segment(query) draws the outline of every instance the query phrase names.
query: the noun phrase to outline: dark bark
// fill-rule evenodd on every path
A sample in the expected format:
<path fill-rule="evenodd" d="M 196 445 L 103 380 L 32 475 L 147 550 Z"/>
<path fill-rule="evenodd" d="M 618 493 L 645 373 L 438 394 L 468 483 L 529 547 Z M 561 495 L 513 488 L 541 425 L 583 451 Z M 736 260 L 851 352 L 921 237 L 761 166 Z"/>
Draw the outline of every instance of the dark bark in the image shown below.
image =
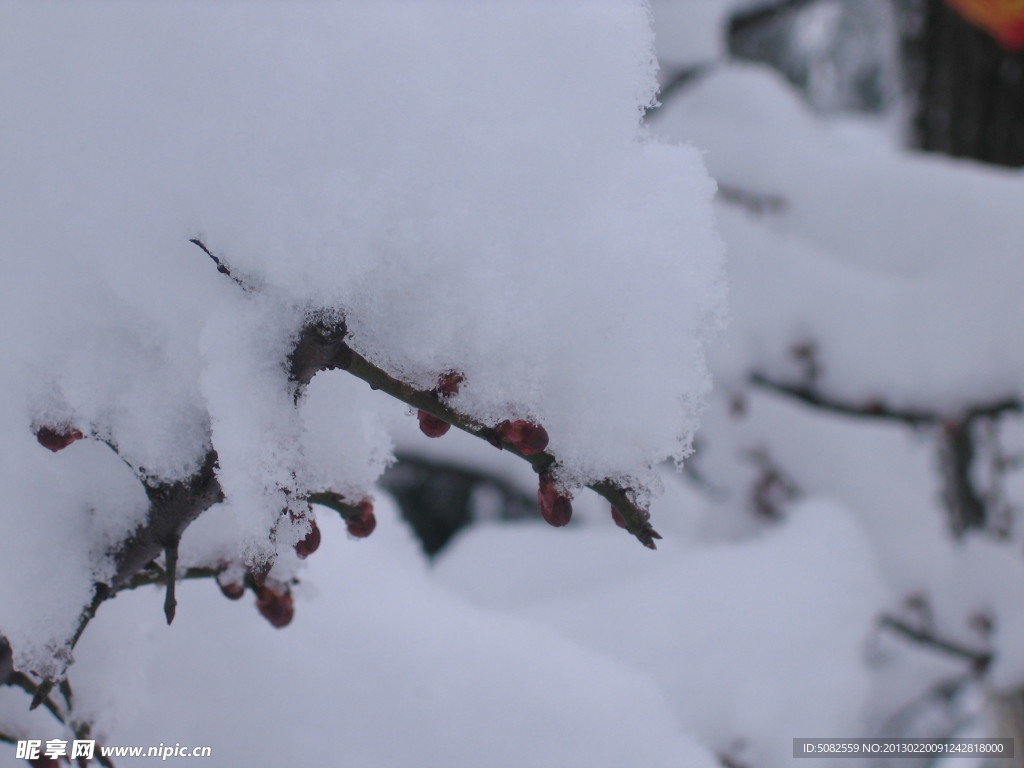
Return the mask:
<path fill-rule="evenodd" d="M 958 659 L 969 662 L 975 672 L 979 674 L 985 671 L 992 662 L 993 656 L 990 651 L 970 648 L 952 640 L 940 636 L 930 629 L 916 627 L 907 622 L 890 615 L 883 615 L 878 619 L 879 626 L 892 631 L 907 639 L 931 648 Z"/>
<path fill-rule="evenodd" d="M 341 316 L 334 318 L 325 317 L 311 319 L 301 330 L 295 347 L 288 360 L 289 376 L 300 390 L 307 385 L 318 372 L 326 370 L 347 369 L 352 359 L 352 353 L 345 341 L 346 326 Z"/>
<path fill-rule="evenodd" d="M 150 501 L 150 509 L 146 523 L 138 528 L 122 545 L 117 555 L 117 570 L 112 585 L 115 591 L 123 587 L 138 572 L 168 548 L 176 545 L 186 527 L 208 508 L 223 500 L 224 496 L 216 476 L 217 453 L 211 448 L 198 472 L 185 480 L 173 483 L 147 484 L 146 491 Z"/>

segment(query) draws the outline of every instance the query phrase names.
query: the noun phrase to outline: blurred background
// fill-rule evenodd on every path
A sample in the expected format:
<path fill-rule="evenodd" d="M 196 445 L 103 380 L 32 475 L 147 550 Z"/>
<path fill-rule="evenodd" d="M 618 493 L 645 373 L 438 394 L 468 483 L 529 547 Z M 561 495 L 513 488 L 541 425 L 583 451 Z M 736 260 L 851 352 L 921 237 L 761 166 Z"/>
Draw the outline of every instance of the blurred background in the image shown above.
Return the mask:
<path fill-rule="evenodd" d="M 516 476 L 502 463 L 481 464 L 470 446 L 409 436 L 399 442 L 399 461 L 382 480 L 443 582 L 486 606 L 501 605 L 648 672 L 671 702 L 676 720 L 730 768 L 789 765 L 789 738 L 800 736 L 1021 736 L 1024 723 L 1024 557 L 1020 520 L 1024 432 L 1021 428 L 1021 314 L 1024 133 L 1024 3 L 1005 0 L 653 0 L 661 103 L 645 117 L 652 136 L 699 146 L 718 185 L 717 212 L 732 281 L 732 327 L 711 360 L 717 379 L 694 454 L 682 468 L 664 468 L 665 495 L 651 511 L 667 542 L 659 554 L 625 566 L 592 540 L 607 514 L 581 497 L 582 519 L 557 536 L 539 527 L 529 472 Z M 615 589 L 590 576 L 608 567 L 621 572 Z M 534 576 L 524 582 L 515 561 L 531 559 Z M 623 579 L 654 601 L 627 599 Z M 903 759 L 897 765 L 937 765 L 936 758 Z M 489 538 L 501 526 L 520 532 L 516 538 Z M 988 765 L 984 759 L 959 760 L 955 765 Z"/>

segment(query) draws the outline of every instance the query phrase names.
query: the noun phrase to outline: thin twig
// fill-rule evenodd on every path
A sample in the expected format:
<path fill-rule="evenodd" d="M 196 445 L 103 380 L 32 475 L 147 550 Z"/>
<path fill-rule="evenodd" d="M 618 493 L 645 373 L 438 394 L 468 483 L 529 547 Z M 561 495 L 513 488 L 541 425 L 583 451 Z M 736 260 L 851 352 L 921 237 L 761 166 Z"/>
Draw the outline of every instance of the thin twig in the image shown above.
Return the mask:
<path fill-rule="evenodd" d="M 379 390 L 404 403 L 438 418 L 492 445 L 496 445 L 528 462 L 538 474 L 551 470 L 557 466 L 557 458 L 547 451 L 530 455 L 524 454 L 509 442 L 501 440 L 494 430 L 451 408 L 437 392 L 420 390 L 392 376 L 370 362 L 353 349 L 346 371 L 369 384 L 372 389 Z M 655 549 L 654 540 L 662 537 L 651 527 L 649 513 L 632 498 L 633 490 L 609 479 L 605 479 L 586 486 L 610 502 L 619 511 L 626 523 L 626 529 L 648 548 Z"/>
<path fill-rule="evenodd" d="M 893 408 L 880 401 L 874 400 L 862 403 L 852 403 L 843 401 L 825 394 L 816 389 L 804 384 L 793 384 L 773 379 L 765 374 L 754 371 L 749 377 L 751 384 L 763 389 L 792 398 L 819 409 L 856 418 L 897 421 L 913 426 L 917 426 L 936 423 L 939 419 L 933 412 L 917 409 L 901 409 Z"/>
<path fill-rule="evenodd" d="M 126 538 L 115 555 L 117 570 L 111 584 L 99 583 L 94 584 L 93 600 L 81 611 L 76 629 L 68 644 L 68 651 L 73 650 L 85 629 L 102 603 L 119 591 L 162 552 L 167 550 L 168 542 L 177 541 L 187 526 L 201 513 L 224 498 L 216 475 L 217 453 L 211 448 L 198 472 L 185 480 L 169 483 L 155 483 L 140 477 L 150 501 L 150 509 L 145 522 Z M 47 694 L 56 681 L 47 679 L 41 685 L 41 690 Z M 33 708 L 39 705 L 40 701 L 34 699 Z M 114 444 L 104 441 L 115 451 Z"/>
<path fill-rule="evenodd" d="M 246 292 L 253 292 L 254 288 L 237 276 L 232 273 L 226 264 L 221 261 L 205 244 L 202 240 L 197 237 L 188 241 L 200 248 L 215 264 L 218 272 L 228 277 Z"/>
<path fill-rule="evenodd" d="M 932 632 L 915 627 L 891 615 L 882 615 L 878 620 L 879 626 L 890 630 L 914 642 L 937 650 L 954 657 L 970 662 L 973 670 L 978 673 L 983 672 L 990 664 L 993 658 L 992 652 L 981 651 L 967 647 L 956 642 L 938 636 Z"/>
<path fill-rule="evenodd" d="M 975 486 L 973 465 L 976 457 L 973 429 L 976 422 L 995 419 L 1010 413 L 1019 413 L 1022 409 L 1022 401 L 1012 396 L 968 407 L 955 414 L 923 409 L 893 407 L 878 399 L 857 403 L 842 400 L 825 393 L 810 383 L 793 384 L 773 379 L 756 370 L 748 377 L 754 386 L 794 399 L 821 410 L 856 418 L 894 421 L 917 428 L 924 426 L 938 428 L 939 457 L 943 487 L 942 494 L 949 517 L 950 530 L 957 537 L 972 529 L 984 529 L 989 523 L 988 511 L 980 493 Z"/>
<path fill-rule="evenodd" d="M 843 401 L 804 384 L 793 384 L 774 379 L 764 373 L 755 371 L 748 376 L 751 384 L 798 400 L 819 409 L 857 418 L 897 421 L 913 426 L 932 425 L 950 421 L 950 415 L 930 410 L 910 408 L 896 408 L 876 399 L 858 403 Z M 1019 413 L 1022 409 L 1022 402 L 1015 397 L 1009 396 L 1004 398 L 966 408 L 956 417 L 956 421 L 966 423 L 985 418 L 994 418 L 1007 413 Z"/>
<path fill-rule="evenodd" d="M 176 540 L 168 544 L 165 553 L 165 557 L 166 567 L 165 571 L 166 577 L 166 587 L 164 609 L 166 619 L 168 626 L 172 623 L 174 618 L 177 604 L 175 593 L 176 577 L 178 554 L 178 541 Z"/>
<path fill-rule="evenodd" d="M 450 408 L 437 392 L 420 390 L 390 375 L 355 351 L 345 342 L 346 328 L 343 315 L 337 311 L 325 311 L 309 317 L 288 360 L 289 377 L 296 387 L 295 398 L 297 403 L 303 388 L 318 371 L 342 369 L 368 383 L 370 387 L 440 419 L 491 444 L 504 449 L 530 463 L 538 474 L 552 470 L 557 464 L 555 457 L 548 452 L 526 455 L 499 437 L 496 430 Z M 638 504 L 633 496 L 635 491 L 609 479 L 587 485 L 611 503 L 626 522 L 626 529 L 648 548 L 655 549 L 654 540 L 662 538 L 649 523 L 649 512 Z M 189 241 L 201 248 L 215 263 L 219 272 L 230 277 L 247 290 L 252 289 L 240 282 L 200 239 L 194 238 Z"/>
<path fill-rule="evenodd" d="M 66 724 L 65 717 L 55 701 L 48 695 L 53 686 L 53 682 L 45 679 L 38 683 L 33 682 L 26 674 L 16 671 L 9 679 L 8 684 L 21 689 L 33 697 L 30 708 L 34 709 L 41 705 L 61 724 Z"/>
<path fill-rule="evenodd" d="M 141 525 L 125 540 L 115 555 L 117 570 L 111 584 L 99 583 L 94 584 L 93 600 L 81 612 L 76 629 L 68 644 L 68 651 L 73 650 L 85 629 L 102 603 L 124 588 L 162 552 L 167 550 L 169 542 L 177 541 L 187 526 L 206 509 L 223 500 L 224 496 L 216 476 L 217 453 L 210 447 L 201 467 L 196 474 L 184 480 L 171 483 L 154 483 L 140 476 L 150 501 L 150 509 L 145 523 Z M 47 694 L 57 681 L 46 679 L 41 685 Z M 115 451 L 116 447 L 111 441 L 103 441 Z M 39 705 L 40 701 L 33 701 L 33 708 Z M 168 604 L 165 600 L 165 616 Z M 173 600 L 173 588 L 170 595 Z"/>
<path fill-rule="evenodd" d="M 122 586 L 121 590 L 129 590 L 144 586 L 167 586 L 167 572 L 163 569 L 154 567 L 137 573 Z M 176 575 L 175 581 L 179 582 L 187 580 L 194 580 L 214 578 L 224 569 L 209 567 L 192 567 Z"/>
<path fill-rule="evenodd" d="M 718 181 L 718 197 L 722 202 L 736 206 L 756 215 L 771 214 L 780 214 L 788 208 L 788 201 L 780 195 L 753 191 Z"/>
<path fill-rule="evenodd" d="M 66 676 L 60 683 L 60 691 L 65 701 L 71 727 L 77 740 L 82 741 L 92 740 L 91 725 L 88 721 L 78 721 L 71 717 L 74 711 L 73 702 L 73 694 L 70 682 Z M 93 756 L 105 768 L 114 768 L 114 763 L 100 753 Z M 88 759 L 80 756 L 77 760 L 80 768 L 87 768 Z"/>

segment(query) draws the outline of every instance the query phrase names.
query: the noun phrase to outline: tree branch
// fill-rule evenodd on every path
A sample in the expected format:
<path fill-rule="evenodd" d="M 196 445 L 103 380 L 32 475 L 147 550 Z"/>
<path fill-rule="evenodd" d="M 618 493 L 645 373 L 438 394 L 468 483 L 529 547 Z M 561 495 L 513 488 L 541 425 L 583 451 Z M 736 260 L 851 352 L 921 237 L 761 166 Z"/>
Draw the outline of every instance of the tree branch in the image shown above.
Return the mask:
<path fill-rule="evenodd" d="M 37 684 L 22 672 L 15 672 L 9 679 L 7 684 L 21 689 L 33 697 L 33 709 L 41 704 L 60 724 L 65 724 L 65 718 L 56 703 L 49 695 L 52 685 L 44 688 L 44 683 Z"/>
<path fill-rule="evenodd" d="M 547 452 L 525 455 L 508 442 L 502 440 L 495 429 L 483 425 L 449 407 L 436 391 L 422 391 L 390 375 L 353 350 L 345 341 L 347 331 L 343 315 L 338 310 L 325 310 L 310 315 L 288 360 L 289 379 L 296 385 L 296 402 L 304 388 L 319 371 L 342 369 L 368 383 L 371 387 L 444 421 L 495 446 L 508 451 L 530 463 L 538 474 L 549 471 L 557 465 L 556 457 Z M 588 486 L 611 503 L 623 518 L 626 529 L 648 548 L 655 549 L 654 540 L 662 537 L 651 527 L 649 512 L 638 504 L 633 496 L 633 490 L 611 480 L 602 480 Z M 219 272 L 238 282 L 227 267 L 196 237 L 190 241 L 204 250 L 217 266 Z M 246 285 L 238 283 L 247 290 L 252 290 Z"/>
<path fill-rule="evenodd" d="M 125 539 L 114 554 L 115 574 L 109 583 L 95 583 L 92 601 L 83 609 L 67 648 L 68 657 L 101 604 L 119 591 L 149 583 L 164 583 L 167 588 L 163 607 L 169 624 L 173 618 L 176 604 L 175 592 L 177 545 L 184 531 L 201 513 L 225 499 L 217 475 L 218 457 L 215 449 L 209 446 L 199 470 L 187 479 L 171 482 L 154 481 L 143 471 L 126 462 L 143 484 L 150 504 L 146 520 Z M 285 363 L 297 400 L 317 372 L 340 368 L 365 381 L 372 387 L 528 461 L 537 473 L 550 472 L 557 462 L 549 452 L 526 455 L 501 438 L 497 430 L 479 423 L 449 407 L 436 391 L 421 391 L 393 377 L 351 349 L 345 340 L 347 331 L 343 316 L 335 310 L 309 314 Z M 636 503 L 632 490 L 608 479 L 588 486 L 611 503 L 625 521 L 627 530 L 652 550 L 659 535 L 650 525 L 648 511 Z M 201 249 L 223 274 L 249 293 L 255 289 L 239 278 L 197 237 L 189 241 Z M 45 703 L 57 680 L 45 679 L 34 687 L 33 708 Z M 161 576 L 150 567 L 161 552 L 167 555 L 167 568 Z M 198 578 L 216 575 L 217 569 L 191 569 L 184 578 Z M 12 672 L 3 648 L 0 644 L 0 673 L 9 678 Z M 114 440 L 94 435 L 120 455 Z M 329 503 L 336 494 L 319 499 L 315 493 L 308 500 Z"/>
<path fill-rule="evenodd" d="M 289 378 L 296 386 L 296 401 L 302 390 L 318 372 L 326 370 L 345 369 L 351 364 L 352 353 L 345 341 L 347 330 L 344 320 L 341 316 L 325 314 L 319 317 L 313 317 L 303 327 L 293 350 L 288 359 Z"/>
<path fill-rule="evenodd" d="M 129 590 L 144 586 L 167 586 L 167 572 L 154 563 L 150 568 L 137 573 L 127 582 L 122 586 L 121 590 Z M 205 567 L 191 567 L 176 576 L 175 582 L 215 578 L 222 572 L 223 568 Z"/>
<path fill-rule="evenodd" d="M 225 275 L 238 285 L 244 292 L 252 292 L 256 289 L 245 281 L 233 274 L 225 263 L 220 259 L 206 246 L 202 240 L 197 237 L 188 241 L 200 248 L 215 264 L 218 272 Z"/>
<path fill-rule="evenodd" d="M 878 623 L 880 627 L 888 629 L 911 641 L 942 652 L 946 654 L 969 662 L 975 672 L 980 674 L 987 669 L 993 658 L 992 654 L 987 651 L 980 651 L 966 647 L 955 642 L 940 637 L 931 632 L 915 627 L 891 615 L 884 615 L 879 618 Z"/>
<path fill-rule="evenodd" d="M 1021 413 L 1022 401 L 1012 396 L 968 407 L 958 414 L 952 415 L 930 410 L 892 407 L 877 399 L 861 403 L 846 402 L 823 393 L 811 383 L 792 384 L 774 380 L 761 372 L 753 372 L 749 378 L 752 385 L 799 401 L 818 409 L 855 418 L 888 420 L 916 427 L 928 426 L 938 429 L 939 451 L 942 485 L 942 495 L 949 517 L 950 528 L 955 536 L 962 536 L 968 529 L 984 529 L 988 521 L 987 509 L 982 496 L 975 486 L 973 467 L 976 456 L 973 428 L 978 421 L 995 419 L 1009 413 Z"/>
<path fill-rule="evenodd" d="M 187 479 L 170 483 L 153 483 L 144 481 L 146 493 L 150 501 L 150 509 L 146 521 L 121 546 L 116 557 L 117 569 L 111 585 L 114 591 L 118 590 L 137 572 L 142 569 L 170 546 L 179 540 L 187 526 L 208 508 L 224 500 L 224 495 L 216 475 L 218 458 L 215 449 L 209 448 L 202 464 L 197 472 Z"/>
<path fill-rule="evenodd" d="M 495 429 L 483 425 L 449 407 L 437 392 L 420 390 L 395 378 L 370 362 L 353 349 L 346 371 L 368 383 L 372 389 L 379 390 L 404 403 L 445 421 L 463 431 L 511 453 L 528 462 L 538 474 L 552 470 L 557 464 L 556 457 L 547 451 L 526 456 L 510 443 L 502 440 Z M 651 527 L 649 512 L 638 505 L 631 495 L 634 491 L 611 480 L 603 480 L 587 486 L 611 503 L 619 511 L 626 523 L 626 529 L 645 546 L 651 549 L 655 548 L 654 540 L 662 537 Z"/>
<path fill-rule="evenodd" d="M 776 215 L 785 211 L 789 207 L 786 198 L 776 194 L 757 192 L 718 181 L 718 198 L 723 202 L 743 209 L 755 215 L 771 214 Z"/>
<path fill-rule="evenodd" d="M 913 426 L 938 423 L 939 418 L 934 412 L 922 410 L 893 408 L 878 400 L 867 401 L 862 403 L 852 403 L 833 398 L 806 384 L 792 384 L 772 379 L 765 374 L 755 371 L 749 375 L 749 382 L 756 387 L 792 398 L 818 409 L 855 418 L 888 420 L 901 422 Z"/>
<path fill-rule="evenodd" d="M 94 583 L 92 600 L 82 610 L 66 651 L 68 658 L 101 604 L 121 590 L 162 582 L 166 587 L 164 610 L 169 624 L 176 609 L 177 546 L 184 531 L 200 514 L 225 498 L 217 476 L 218 457 L 215 448 L 208 447 L 202 464 L 192 476 L 176 482 L 157 482 L 122 457 L 114 440 L 94 434 L 122 458 L 143 485 L 150 505 L 146 520 L 125 539 L 114 554 L 115 574 L 109 583 Z M 435 392 L 421 392 L 389 375 L 352 351 L 345 341 L 346 327 L 341 313 L 327 311 L 309 316 L 284 364 L 295 387 L 294 398 L 297 403 L 305 387 L 319 371 L 342 368 L 388 394 L 526 459 L 539 472 L 550 469 L 556 461 L 549 453 L 526 457 L 509 444 L 502 444 L 495 431 L 474 422 L 449 408 Z M 8 642 L 0 636 L 0 684 L 17 684 L 33 696 L 31 709 L 43 705 L 63 723 L 62 715 L 49 695 L 57 681 L 47 677 L 37 684 L 13 668 L 13 656 Z M 649 525 L 647 511 L 639 508 L 627 494 L 628 490 L 608 481 L 591 486 L 617 506 L 631 531 L 647 546 L 653 547 L 656 534 Z M 197 237 L 190 241 L 206 253 L 218 270 L 247 292 L 254 289 L 239 278 Z M 219 568 L 189 569 L 182 578 L 205 578 L 217 575 Z M 336 494 L 312 494 L 308 500 L 335 506 L 342 498 Z M 166 569 L 161 572 L 154 561 L 163 552 L 166 556 Z M 62 689 L 70 699 L 70 688 L 62 671 Z"/>
<path fill-rule="evenodd" d="M 177 570 L 178 548 L 178 541 L 174 541 L 166 547 L 165 552 L 166 572 L 166 587 L 164 609 L 166 619 L 168 626 L 172 623 L 175 615 L 177 604 L 175 593 Z"/>
<path fill-rule="evenodd" d="M 71 718 L 74 709 L 72 688 L 66 676 L 60 683 L 60 690 L 66 705 L 71 727 L 77 739 L 81 741 L 93 740 L 91 733 L 91 724 L 87 721 L 78 721 Z M 114 768 L 113 762 L 102 754 L 99 750 L 95 750 L 94 759 L 106 768 Z M 89 760 L 84 757 L 78 757 L 79 768 L 87 768 Z"/>
<path fill-rule="evenodd" d="M 6 684 L 19 688 L 33 697 L 34 709 L 37 701 L 61 724 L 70 729 L 77 740 L 92 740 L 90 723 L 83 721 L 75 721 L 71 718 L 73 697 L 70 685 L 65 678 L 61 683 L 60 689 L 67 708 L 66 713 L 61 711 L 60 706 L 48 695 L 53 685 L 47 686 L 45 680 L 38 684 L 34 683 L 27 675 L 15 671 Z M 107 768 L 114 768 L 113 763 L 107 758 L 102 756 L 97 749 L 95 758 L 99 763 Z M 80 760 L 80 765 L 84 766 L 85 762 Z"/>
<path fill-rule="evenodd" d="M 171 483 L 154 483 L 137 471 L 150 502 L 147 518 L 121 545 L 114 556 L 116 568 L 111 584 L 101 583 L 94 584 L 92 601 L 80 613 L 77 626 L 68 644 L 68 658 L 101 604 L 134 581 L 135 575 L 147 568 L 158 555 L 176 547 L 184 530 L 205 510 L 225 499 L 216 476 L 217 453 L 210 447 L 199 471 L 187 479 Z M 38 707 L 57 681 L 47 678 L 40 682 L 30 708 Z M 173 583 L 167 579 L 168 590 L 164 607 L 169 619 L 173 617 L 174 592 Z M 117 453 L 117 447 L 112 441 L 104 440 L 107 445 Z"/>
<path fill-rule="evenodd" d="M 891 407 L 878 398 L 859 403 L 849 402 L 832 397 L 807 384 L 792 384 L 774 379 L 763 373 L 755 371 L 748 376 L 752 385 L 798 400 L 819 409 L 856 418 L 878 419 L 902 422 L 911 426 L 934 425 L 950 422 L 950 415 L 933 410 Z M 954 419 L 960 423 L 969 423 L 980 419 L 995 418 L 1008 413 L 1021 413 L 1022 402 L 1016 397 L 1009 396 L 1004 398 L 966 408 Z"/>

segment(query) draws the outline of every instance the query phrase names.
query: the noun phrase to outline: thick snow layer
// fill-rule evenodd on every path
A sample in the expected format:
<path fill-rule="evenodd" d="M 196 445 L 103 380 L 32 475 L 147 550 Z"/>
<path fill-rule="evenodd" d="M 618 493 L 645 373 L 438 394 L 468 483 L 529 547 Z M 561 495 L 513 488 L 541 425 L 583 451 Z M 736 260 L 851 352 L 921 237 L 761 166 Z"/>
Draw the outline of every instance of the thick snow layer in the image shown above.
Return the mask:
<path fill-rule="evenodd" d="M 1019 213 L 1024 197 L 1022 173 L 903 150 L 887 124 L 817 118 L 785 80 L 763 67 L 722 66 L 678 92 L 650 118 L 652 133 L 700 145 L 721 192 L 716 214 L 727 247 L 733 321 L 725 351 L 712 357 L 717 391 L 704 415 L 697 455 L 689 464 L 712 503 L 701 528 L 717 540 L 748 537 L 793 514 L 796 497 L 825 497 L 853 511 L 862 526 L 886 589 L 876 610 L 924 634 L 916 640 L 878 624 L 871 636 L 867 732 L 936 735 L 963 727 L 1007 727 L 992 707 L 1024 680 L 1019 599 L 1024 569 L 1020 555 L 1020 416 L 976 424 L 971 480 L 982 498 L 991 530 L 953 539 L 942 495 L 950 472 L 940 464 L 941 423 L 914 429 L 901 422 L 849 418 L 750 386 L 751 372 L 810 389 L 857 410 L 881 406 L 929 412 L 954 420 L 967 408 L 1023 395 L 1024 360 L 1015 330 L 1024 325 L 1018 297 L 1022 280 Z M 755 494 L 770 472 L 775 472 L 775 517 L 756 510 Z M 993 654 L 987 676 L 972 676 L 969 659 Z"/>
<path fill-rule="evenodd" d="M 0 483 L 6 501 L 0 551 L 0 624 L 22 669 L 54 673 L 92 581 L 110 578 L 109 550 L 147 514 L 146 498 L 130 468 L 97 439 L 51 454 L 32 438 L 33 427 L 73 425 L 112 442 L 133 466 L 168 480 L 193 472 L 213 439 L 229 501 L 206 512 L 185 532 L 182 567 L 271 555 L 268 531 L 305 488 L 376 495 L 380 523 L 370 540 L 350 540 L 332 511 L 316 508 L 324 544 L 304 565 L 287 548 L 301 530 L 277 530 L 275 578 L 299 578 L 293 624 L 273 631 L 246 598 L 230 604 L 210 582 L 180 584 L 176 623 L 164 625 L 159 590 L 140 589 L 103 604 L 69 668 L 80 714 L 93 717 L 106 744 L 211 744 L 216 766 L 335 762 L 344 766 L 635 766 L 790 765 L 791 737 L 950 733 L 1024 680 L 1021 537 L 950 539 L 942 507 L 933 432 L 827 414 L 745 386 L 752 368 L 798 383 L 807 372 L 793 345 L 815 343 L 821 390 L 846 400 L 949 410 L 1020 390 L 1017 237 L 1021 175 L 897 151 L 882 130 L 816 118 L 782 80 L 758 68 L 724 65 L 652 114 L 652 133 L 699 146 L 727 201 L 742 192 L 779 197 L 759 217 L 720 203 L 717 220 L 730 249 L 732 347 L 713 358 L 717 389 L 703 413 L 692 486 L 656 460 L 685 452 L 706 380 L 701 345 L 715 327 L 722 290 L 708 204 L 711 188 L 696 151 L 658 144 L 637 123 L 654 90 L 645 9 L 627 2 L 479 3 L 235 5 L 6 3 L 0 14 L 0 104 L 0 241 L 8 280 L 0 281 Z M 538 521 L 470 527 L 430 567 L 374 481 L 396 447 L 490 473 L 533 493 L 534 470 L 462 433 L 427 441 L 409 410 L 341 373 L 316 377 L 295 408 L 282 361 L 307 310 L 324 305 L 344 308 L 361 352 L 424 388 L 450 367 L 468 375 L 456 406 L 488 422 L 519 415 L 543 421 L 577 481 L 611 472 L 662 478 L 666 491 L 651 507 L 663 540 L 656 555 L 629 543 L 596 495 L 579 494 L 572 524 L 556 533 Z M 663 61 L 680 66 L 720 56 L 722 17 L 761 0 L 666 0 L 653 6 Z M 974 479 L 1002 505 L 1022 498 L 1020 418 L 999 426 L 1009 474 L 1001 485 L 984 440 Z M 0 688 L 0 731 L 22 738 L 69 737 L 19 690 Z M 897 616 L 965 649 L 995 654 L 988 675 L 971 684 L 968 660 L 878 626 L 880 614 Z M 778 495 L 776 516 L 751 511 L 768 459 L 794 488 Z M 258 295 L 225 280 L 187 239 L 199 235 Z"/>
<path fill-rule="evenodd" d="M 328 486 L 353 497 L 366 493 L 389 458 L 392 405 L 359 385 L 333 387 L 316 382 L 296 409 L 284 362 L 307 311 L 328 308 L 344 312 L 353 347 L 392 374 L 427 389 L 450 368 L 466 376 L 453 406 L 485 424 L 523 417 L 545 425 L 564 481 L 577 485 L 607 477 L 643 484 L 654 479 L 657 462 L 687 456 L 709 381 L 703 347 L 718 327 L 724 295 L 720 245 L 711 214 L 712 184 L 697 151 L 647 138 L 639 122 L 657 87 L 648 9 L 634 0 L 589 2 L 271 3 L 4 3 L 0 35 L 0 168 L 0 247 L 7 271 L 0 287 L 3 424 L 0 465 L 12 529 L 0 574 L 16 596 L 0 597 L 0 631 L 13 641 L 20 666 L 39 670 L 73 625 L 93 581 L 111 570 L 104 553 L 144 518 L 145 506 L 126 466 L 79 442 L 54 457 L 32 441 L 33 426 L 73 427 L 111 443 L 136 471 L 161 480 L 180 480 L 199 468 L 212 439 L 227 500 L 200 551 L 220 551 L 231 540 L 251 561 L 273 557 L 270 529 L 303 493 Z M 246 292 L 220 274 L 190 238 L 200 238 L 251 291 Z M 275 546 L 284 548 L 297 532 L 281 531 Z M 99 488 L 124 490 L 95 499 Z"/>
<path fill-rule="evenodd" d="M 352 6 L 249 7 L 196 5 L 138 9 L 114 6 L 79 15 L 65 6 L 49 14 L 18 6 L 25 17 L 7 53 L 55 84 L 11 93 L 20 114 L 7 145 L 28 147 L 13 160 L 20 209 L 31 208 L 41 227 L 54 213 L 49 189 L 62 188 L 73 218 L 57 231 L 50 251 L 85 255 L 114 246 L 169 258 L 166 249 L 198 234 L 235 269 L 280 302 L 343 308 L 357 348 L 398 376 L 427 387 L 448 367 L 463 371 L 467 381 L 457 406 L 490 423 L 518 415 L 543 421 L 572 481 L 629 473 L 663 457 L 684 455 L 694 428 L 693 410 L 678 403 L 699 399 L 708 385 L 698 338 L 719 302 L 719 247 L 706 207 L 713 190 L 696 152 L 640 140 L 640 110 L 654 98 L 653 62 L 646 13 L 633 2 L 599 2 L 585 7 L 489 3 L 468 12 L 463 3 L 392 7 Z M 143 242 L 129 241 L 120 224 L 127 219 Z"/>
<path fill-rule="evenodd" d="M 718 754 L 733 754 L 740 743 L 745 744 L 743 757 L 758 765 L 789 766 L 793 734 L 837 735 L 863 732 L 864 705 L 870 685 L 865 646 L 876 613 L 887 597 L 870 546 L 859 523 L 846 511 L 822 501 L 809 501 L 799 506 L 789 523 L 761 538 L 741 544 L 697 546 L 648 560 L 645 568 L 629 562 L 612 566 L 601 542 L 614 537 L 614 531 L 592 529 L 571 538 L 545 539 L 540 529 L 523 528 L 513 533 L 491 525 L 465 534 L 437 566 L 441 582 L 470 596 L 478 605 L 505 607 L 649 674 L 669 697 L 680 726 L 708 740 Z M 476 576 L 483 568 L 491 572 L 485 581 Z"/>
<path fill-rule="evenodd" d="M 108 744 L 175 743 L 212 746 L 211 766 L 303 764 L 323 760 L 353 768 L 419 765 L 428 768 L 476 765 L 542 768 L 571 765 L 712 768 L 718 763 L 677 726 L 662 693 L 649 677 L 591 648 L 534 623 L 470 605 L 431 580 L 416 546 L 389 505 L 381 504 L 382 525 L 370 540 L 352 543 L 336 515 L 323 520 L 324 546 L 310 559 L 291 626 L 274 631 L 256 612 L 251 593 L 237 603 L 226 602 L 211 583 L 182 585 L 182 609 L 172 628 L 164 626 L 155 589 L 124 595 L 106 606 L 80 647 L 72 678 L 80 705 L 107 725 L 99 736 Z M 35 727 L 43 739 L 51 732 Z"/>
<path fill-rule="evenodd" d="M 705 149 L 710 171 L 723 186 L 781 198 L 784 208 L 771 216 L 755 217 L 723 207 L 718 218 L 729 247 L 735 323 L 731 362 L 737 376 L 754 367 L 794 382 L 801 378 L 788 353 L 795 344 L 815 343 L 821 368 L 820 388 L 840 398 L 863 403 L 882 398 L 891 405 L 948 412 L 1018 393 L 1024 380 L 1024 354 L 1011 329 L 1024 326 L 1018 289 L 1024 279 L 1018 211 L 1024 202 L 1024 177 L 1020 174 L 937 157 L 915 156 L 894 147 L 884 132 L 850 124 L 831 125 L 815 118 L 778 75 L 754 66 L 735 66 L 713 73 L 660 110 L 652 129 L 659 135 L 684 138 Z"/>

